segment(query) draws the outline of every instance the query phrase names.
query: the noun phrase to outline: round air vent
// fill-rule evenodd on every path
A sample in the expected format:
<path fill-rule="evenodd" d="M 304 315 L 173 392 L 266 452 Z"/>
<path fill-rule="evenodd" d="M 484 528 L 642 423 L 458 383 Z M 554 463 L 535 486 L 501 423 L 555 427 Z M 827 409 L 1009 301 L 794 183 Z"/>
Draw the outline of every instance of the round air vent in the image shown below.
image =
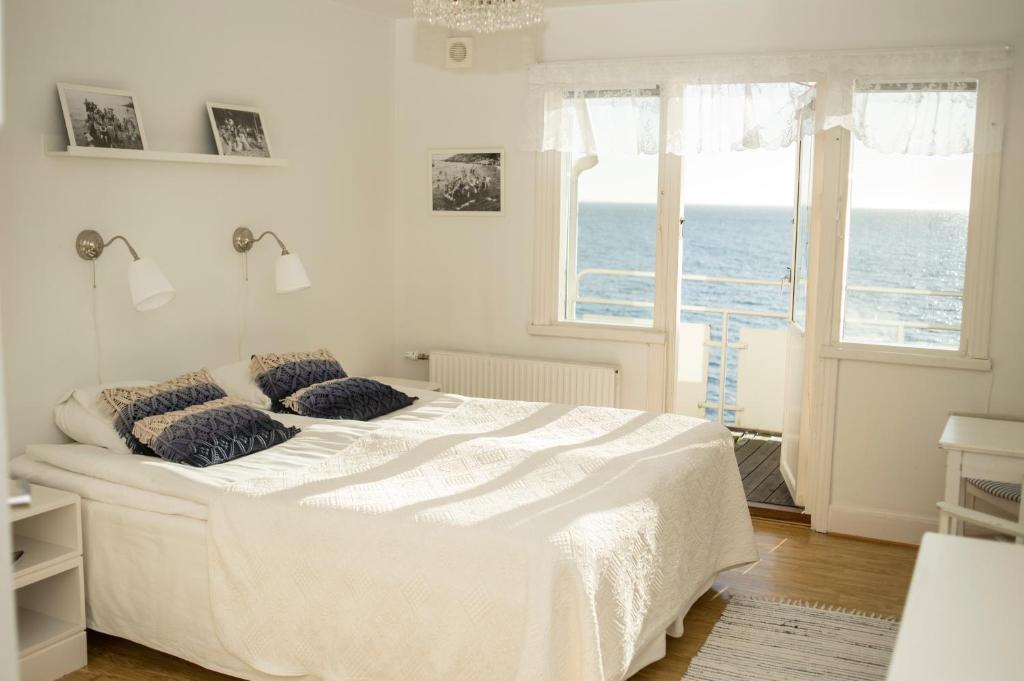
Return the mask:
<path fill-rule="evenodd" d="M 472 66 L 473 60 L 473 42 L 472 38 L 460 37 L 462 38 L 451 38 L 447 40 L 446 48 L 446 68 L 468 68 Z"/>

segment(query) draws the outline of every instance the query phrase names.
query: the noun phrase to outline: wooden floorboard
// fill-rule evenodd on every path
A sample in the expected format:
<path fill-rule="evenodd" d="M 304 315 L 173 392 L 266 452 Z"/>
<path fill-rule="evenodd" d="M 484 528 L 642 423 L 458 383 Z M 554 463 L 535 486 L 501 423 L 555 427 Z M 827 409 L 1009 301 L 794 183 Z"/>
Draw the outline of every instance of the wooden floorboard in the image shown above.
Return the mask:
<path fill-rule="evenodd" d="M 780 467 L 780 460 L 779 451 L 775 450 L 750 477 L 754 480 L 760 478 L 760 482 L 752 490 L 750 498 L 757 501 L 766 501 L 779 487 L 784 485 Z"/>
<path fill-rule="evenodd" d="M 764 503 L 781 506 L 789 506 L 794 507 L 795 503 L 786 484 L 782 478 L 781 471 L 779 471 L 778 476 L 779 483 L 777 487 L 762 503 Z"/>
<path fill-rule="evenodd" d="M 770 480 L 775 474 L 781 482 L 781 474 L 779 470 L 780 461 L 779 444 L 772 442 L 768 444 L 769 450 L 767 455 L 755 468 L 745 475 L 743 479 L 745 492 L 749 500 L 760 501 L 772 493 L 777 485 Z M 765 490 L 765 486 L 771 487 Z"/>
<path fill-rule="evenodd" d="M 692 658 L 703 644 L 730 598 L 736 593 L 812 602 L 887 616 L 899 616 L 905 599 L 917 548 L 820 534 L 801 526 L 754 519 L 754 525 L 760 560 L 752 565 L 722 573 L 711 590 L 699 599 L 685 618 L 685 635 L 679 639 L 669 638 L 666 657 L 640 671 L 630 681 L 678 681 L 686 671 Z M 89 631 L 89 666 L 66 677 L 64 681 L 227 681 L 231 678 L 121 639 Z"/>
<path fill-rule="evenodd" d="M 740 465 L 748 459 L 762 444 L 759 440 L 752 438 L 745 439 L 739 439 L 736 443 L 736 455 L 737 465 Z"/>
<path fill-rule="evenodd" d="M 749 475 L 755 471 L 771 454 L 774 447 L 774 443 L 767 441 L 762 441 L 754 452 L 743 461 L 739 466 L 741 477 L 745 479 Z"/>
<path fill-rule="evenodd" d="M 776 436 L 747 432 L 735 434 L 736 457 L 748 502 L 767 504 L 798 509 L 782 476 L 780 467 L 781 455 L 781 440 Z"/>

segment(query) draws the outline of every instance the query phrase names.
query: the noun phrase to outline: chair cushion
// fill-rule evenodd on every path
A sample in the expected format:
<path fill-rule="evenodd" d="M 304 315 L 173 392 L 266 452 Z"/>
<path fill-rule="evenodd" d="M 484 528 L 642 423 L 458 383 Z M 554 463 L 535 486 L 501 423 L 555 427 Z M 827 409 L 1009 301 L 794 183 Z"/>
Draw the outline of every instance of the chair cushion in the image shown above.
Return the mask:
<path fill-rule="evenodd" d="M 1019 484 L 978 479 L 967 479 L 968 482 L 983 491 L 996 497 L 1019 503 L 1021 502 L 1022 490 L 1022 486 Z"/>

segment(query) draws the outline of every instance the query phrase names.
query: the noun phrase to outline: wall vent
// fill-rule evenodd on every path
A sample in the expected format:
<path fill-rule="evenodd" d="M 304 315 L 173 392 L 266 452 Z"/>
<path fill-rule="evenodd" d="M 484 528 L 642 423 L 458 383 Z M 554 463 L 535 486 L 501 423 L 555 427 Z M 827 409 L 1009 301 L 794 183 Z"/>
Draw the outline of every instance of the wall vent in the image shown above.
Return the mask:
<path fill-rule="evenodd" d="M 456 38 L 448 38 L 446 45 L 446 53 L 445 58 L 446 68 L 452 69 L 465 68 L 470 68 L 473 64 L 473 39 L 468 37 L 460 37 Z"/>

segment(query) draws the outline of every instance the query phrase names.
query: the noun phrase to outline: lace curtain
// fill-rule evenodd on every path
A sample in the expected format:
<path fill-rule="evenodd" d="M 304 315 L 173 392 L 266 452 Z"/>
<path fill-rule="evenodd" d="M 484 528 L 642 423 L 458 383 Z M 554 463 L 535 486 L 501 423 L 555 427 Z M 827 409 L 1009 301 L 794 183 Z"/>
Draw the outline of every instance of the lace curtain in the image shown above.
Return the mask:
<path fill-rule="evenodd" d="M 936 155 L 952 155 L 973 152 L 976 117 L 977 81 L 957 82 L 904 83 L 899 85 L 877 84 L 858 86 L 853 99 L 853 132 L 865 146 L 884 153 Z"/>
<path fill-rule="evenodd" d="M 977 91 L 970 90 L 1003 75 L 1012 62 L 1007 47 L 987 48 L 684 58 L 668 60 L 635 60 L 536 64 L 530 70 L 530 107 L 527 149 L 590 154 L 682 154 L 786 147 L 801 135 L 837 126 L 852 130 L 867 146 L 881 151 L 941 155 L 972 151 Z M 877 85 L 862 87 L 860 83 L 925 83 L 900 91 Z M 659 149 L 660 112 L 666 113 L 664 147 Z M 943 81 L 957 78 L 956 88 Z"/>
<path fill-rule="evenodd" d="M 659 138 L 660 106 L 657 88 L 636 88 L 632 89 L 586 90 L 559 92 L 557 104 L 544 112 L 543 148 L 580 153 L 610 155 L 632 155 L 657 154 L 659 150 Z"/>

